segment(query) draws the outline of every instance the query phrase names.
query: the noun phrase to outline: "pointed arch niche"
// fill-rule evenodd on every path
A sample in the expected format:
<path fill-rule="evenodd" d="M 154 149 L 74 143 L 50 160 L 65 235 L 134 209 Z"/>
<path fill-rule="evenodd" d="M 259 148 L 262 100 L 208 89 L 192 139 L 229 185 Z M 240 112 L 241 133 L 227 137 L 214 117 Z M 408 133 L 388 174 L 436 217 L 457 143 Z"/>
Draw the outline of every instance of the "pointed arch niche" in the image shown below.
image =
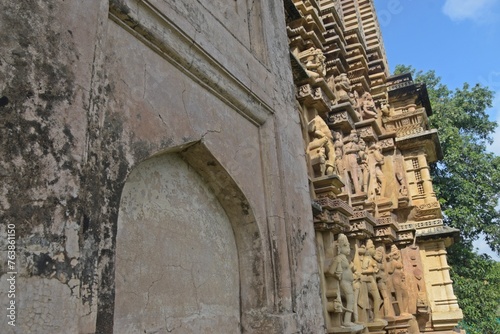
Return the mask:
<path fill-rule="evenodd" d="M 133 169 L 124 186 L 120 204 L 116 242 L 114 333 L 147 333 L 151 332 L 194 333 L 240 333 L 245 316 L 264 306 L 265 302 L 264 267 L 260 234 L 251 209 L 243 194 L 227 172 L 201 142 L 160 153 L 142 162 Z"/>

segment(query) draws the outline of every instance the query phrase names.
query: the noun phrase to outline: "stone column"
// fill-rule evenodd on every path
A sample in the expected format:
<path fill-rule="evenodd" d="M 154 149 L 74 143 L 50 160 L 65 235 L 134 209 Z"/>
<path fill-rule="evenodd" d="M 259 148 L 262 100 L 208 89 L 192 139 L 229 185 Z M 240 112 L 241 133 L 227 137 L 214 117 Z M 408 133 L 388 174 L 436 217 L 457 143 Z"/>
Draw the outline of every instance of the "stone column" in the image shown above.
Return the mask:
<path fill-rule="evenodd" d="M 432 327 L 436 330 L 442 330 L 444 331 L 453 329 L 457 322 L 463 317 L 462 312 L 458 306 L 457 299 L 453 291 L 449 270 L 450 268 L 447 263 L 445 245 L 442 239 L 437 241 L 430 241 L 425 243 L 420 247 L 421 257 L 423 261 L 424 273 L 426 280 L 426 288 L 431 306 L 432 313 L 431 317 Z"/>
<path fill-rule="evenodd" d="M 427 163 L 426 155 L 422 153 L 423 154 L 419 154 L 418 159 L 422 181 L 425 197 L 425 203 L 433 202 L 436 201 L 436 197 L 433 188 L 430 173 L 429 167 Z"/>

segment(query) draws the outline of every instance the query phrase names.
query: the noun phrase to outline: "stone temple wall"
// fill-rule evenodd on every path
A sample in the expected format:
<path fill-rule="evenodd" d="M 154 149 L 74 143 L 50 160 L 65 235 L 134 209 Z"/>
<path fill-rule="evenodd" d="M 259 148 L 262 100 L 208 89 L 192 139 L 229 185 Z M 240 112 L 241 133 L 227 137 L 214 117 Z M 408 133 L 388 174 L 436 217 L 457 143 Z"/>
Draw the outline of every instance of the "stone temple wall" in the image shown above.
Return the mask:
<path fill-rule="evenodd" d="M 180 333 L 246 332 L 250 333 L 317 332 L 323 327 L 319 283 L 305 162 L 299 115 L 295 111 L 291 70 L 288 64 L 288 51 L 283 6 L 280 2 L 260 1 L 154 1 L 27 1 L 1 3 L 1 37 L 2 151 L 1 176 L 2 250 L 7 250 L 7 226 L 14 223 L 16 238 L 16 327 L 11 327 L 2 318 L 1 333 L 111 333 L 169 331 Z M 0 300 L 3 306 L 8 302 L 7 252 L 2 252 Z"/>
<path fill-rule="evenodd" d="M 0 3 L 0 181 L 0 304 L 5 313 L 0 322 L 0 333 L 316 333 L 368 330 L 373 333 L 419 326 L 426 331 L 450 331 L 460 316 L 449 280 L 445 250 L 454 232 L 442 227 L 428 172 L 428 163 L 440 158 L 436 133 L 428 128 L 425 88 L 414 84 L 408 76 L 390 78 L 371 1 L 299 1 L 103 0 L 87 1 L 19 0 Z M 355 262 L 352 253 L 368 249 L 367 239 L 382 249 L 384 260 L 393 244 L 401 251 L 400 270 L 413 271 L 409 293 L 408 314 L 402 312 L 398 295 L 391 290 L 391 302 L 400 307 L 392 318 L 374 321 L 373 297 L 366 299 L 357 324 L 344 323 L 347 300 L 330 265 Z M 342 168 L 331 152 L 352 144 L 354 135 L 366 139 L 366 169 L 358 172 L 372 177 L 367 184 L 352 175 L 359 169 Z M 339 236 L 346 234 L 351 254 L 339 263 Z"/>

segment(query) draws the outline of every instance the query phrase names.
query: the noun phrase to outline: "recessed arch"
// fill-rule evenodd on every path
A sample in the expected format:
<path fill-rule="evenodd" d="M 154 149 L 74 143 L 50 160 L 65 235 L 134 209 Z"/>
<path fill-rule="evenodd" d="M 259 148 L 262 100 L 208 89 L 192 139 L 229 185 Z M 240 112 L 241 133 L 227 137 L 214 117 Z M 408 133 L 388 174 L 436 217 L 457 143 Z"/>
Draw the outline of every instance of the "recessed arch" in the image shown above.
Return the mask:
<path fill-rule="evenodd" d="M 215 330 L 234 333 L 240 332 L 245 326 L 247 315 L 254 316 L 266 307 L 264 272 L 264 262 L 261 235 L 251 207 L 237 184 L 201 141 L 160 152 L 140 163 L 132 170 L 124 186 L 120 204 L 116 245 L 114 333 L 141 332 L 163 328 L 174 333 L 211 333 Z"/>

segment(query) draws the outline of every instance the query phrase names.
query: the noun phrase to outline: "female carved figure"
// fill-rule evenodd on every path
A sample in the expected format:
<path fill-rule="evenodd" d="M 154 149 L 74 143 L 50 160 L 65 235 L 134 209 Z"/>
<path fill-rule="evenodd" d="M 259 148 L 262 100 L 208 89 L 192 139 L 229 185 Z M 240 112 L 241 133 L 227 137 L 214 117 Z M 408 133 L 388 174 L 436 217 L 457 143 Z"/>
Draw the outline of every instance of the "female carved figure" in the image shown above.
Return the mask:
<path fill-rule="evenodd" d="M 399 250 L 396 245 L 391 245 L 391 251 L 389 255 L 390 259 L 389 265 L 388 272 L 391 276 L 395 294 L 399 307 L 400 315 L 408 314 L 408 293 L 406 289 L 405 282 L 405 274 L 403 270 L 403 264 L 401 260 L 401 255 Z"/>
<path fill-rule="evenodd" d="M 335 161 L 335 167 L 337 171 L 337 174 L 342 175 L 343 175 L 344 170 L 344 166 L 342 161 L 343 157 L 344 143 L 343 145 L 342 138 L 342 132 L 332 131 L 332 134 L 334 139 Z"/>
<path fill-rule="evenodd" d="M 359 140 L 357 132 L 354 130 L 352 130 L 350 135 L 345 139 L 344 150 L 344 167 L 347 171 L 347 175 L 352 183 L 354 189 L 353 193 L 360 193 L 361 191 L 359 181 L 359 171 L 358 158 L 359 146 L 358 144 Z"/>
<path fill-rule="evenodd" d="M 399 172 L 398 171 L 395 175 L 399 185 L 399 190 L 398 192 L 400 196 L 407 197 L 408 195 L 408 190 L 404 182 L 404 180 L 402 174 Z"/>
<path fill-rule="evenodd" d="M 383 260 L 384 258 L 384 248 L 385 247 L 381 246 L 376 248 L 374 259 L 377 261 L 378 271 L 376 275 L 377 285 L 383 300 L 383 304 L 384 312 L 386 317 L 392 317 L 395 316 L 390 297 L 390 292 L 387 287 L 387 274 L 385 271 L 385 264 Z"/>
<path fill-rule="evenodd" d="M 381 167 L 384 163 L 384 156 L 381 151 L 381 147 L 377 144 L 373 144 L 370 148 L 370 151 L 367 163 L 369 167 L 369 179 L 368 190 L 370 198 L 374 198 L 377 196 L 384 196 L 385 191 L 386 181 L 384 174 L 382 171 Z"/>
<path fill-rule="evenodd" d="M 366 144 L 364 140 L 363 139 L 359 139 L 359 149 L 358 154 L 359 160 L 359 164 L 361 171 L 361 176 L 360 174 L 362 189 L 365 192 L 369 191 L 368 190 L 368 183 L 369 175 L 368 177 L 369 172 L 368 163 L 367 161 L 368 155 L 366 148 Z"/>

